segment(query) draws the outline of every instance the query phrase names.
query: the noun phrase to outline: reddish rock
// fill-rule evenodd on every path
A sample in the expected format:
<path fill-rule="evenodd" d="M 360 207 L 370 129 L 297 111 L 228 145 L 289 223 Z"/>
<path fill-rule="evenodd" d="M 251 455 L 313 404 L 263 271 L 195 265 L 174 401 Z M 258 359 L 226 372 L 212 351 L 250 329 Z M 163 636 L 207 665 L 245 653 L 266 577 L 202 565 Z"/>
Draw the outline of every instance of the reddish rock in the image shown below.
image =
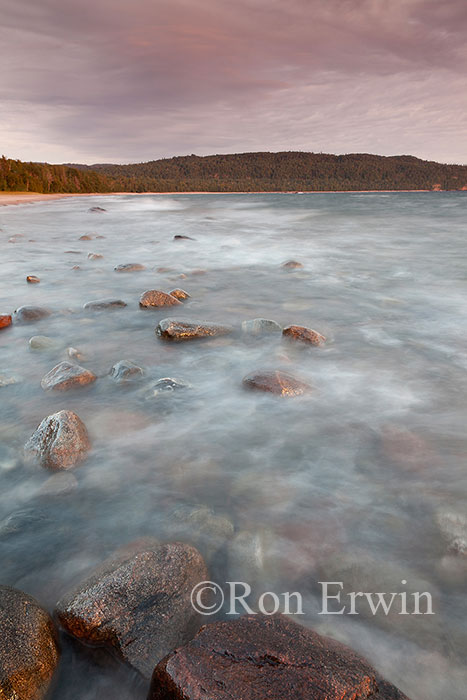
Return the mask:
<path fill-rule="evenodd" d="M 7 700 L 41 700 L 45 695 L 59 660 L 59 651 L 56 632 L 52 619 L 31 596 L 13 588 L 0 586 L 0 625 L 1 633 L 0 656 L 0 698 Z"/>
<path fill-rule="evenodd" d="M 25 452 L 33 455 L 42 466 L 55 470 L 64 470 L 71 469 L 86 458 L 91 446 L 86 427 L 77 414 L 68 410 L 63 410 L 44 418 L 25 446 Z"/>
<path fill-rule="evenodd" d="M 117 265 L 114 269 L 115 271 L 120 272 L 126 272 L 141 271 L 146 269 L 147 268 L 143 265 L 138 263 L 126 263 L 128 264 L 123 264 Z"/>
<path fill-rule="evenodd" d="M 65 361 L 58 364 L 43 377 L 41 381 L 41 387 L 46 390 L 64 391 L 93 383 L 97 378 L 92 371 Z"/>
<path fill-rule="evenodd" d="M 248 389 L 266 392 L 287 397 L 299 396 L 309 392 L 312 389 L 310 385 L 296 378 L 291 374 L 278 370 L 269 370 L 271 371 L 256 372 L 246 376 L 243 380 L 243 386 Z"/>
<path fill-rule="evenodd" d="M 162 319 L 158 325 L 155 332 L 160 337 L 168 340 L 181 341 L 226 335 L 233 332 L 232 326 L 225 326 L 215 323 L 200 321 L 185 321 L 177 319 Z"/>
<path fill-rule="evenodd" d="M 141 308 L 158 307 L 162 307 L 180 305 L 181 303 L 178 299 L 171 295 L 159 290 L 147 290 L 140 296 L 139 304 Z"/>
<path fill-rule="evenodd" d="M 128 549 L 116 559 L 110 560 L 58 602 L 56 609 L 56 615 L 60 623 L 67 632 L 85 644 L 105 647 L 149 679 L 155 666 L 169 651 L 191 639 L 200 627 L 201 617 L 191 605 L 191 591 L 197 583 L 210 579 L 204 561 L 196 548 L 180 543 L 170 543 L 161 545 L 155 545 L 148 550 L 135 553 Z"/>
<path fill-rule="evenodd" d="M 47 317 L 51 315 L 51 311 L 44 307 L 26 306 L 22 306 L 15 310 L 14 314 L 14 318 L 15 322 L 22 323 L 27 323 L 36 321 Z"/>
<path fill-rule="evenodd" d="M 291 260 L 284 262 L 281 266 L 282 268 L 290 270 L 303 268 L 303 264 L 297 261 L 293 260 Z"/>
<path fill-rule="evenodd" d="M 93 253 L 89 253 L 87 257 L 91 260 L 102 259 L 104 256 L 101 254 Z"/>
<path fill-rule="evenodd" d="M 0 329 L 5 328 L 11 325 L 12 323 L 12 316 L 8 314 L 0 314 Z"/>
<path fill-rule="evenodd" d="M 180 301 L 183 301 L 191 297 L 190 296 L 186 291 L 185 291 L 179 288 L 177 288 L 169 292 L 170 295 L 174 297 Z"/>
<path fill-rule="evenodd" d="M 314 330 L 303 326 L 292 325 L 283 329 L 283 336 L 301 342 L 317 346 L 324 344 L 326 340 L 326 338 Z"/>
<path fill-rule="evenodd" d="M 154 670 L 148 700 L 231 700 L 237 698 L 244 700 L 352 700 L 408 700 L 406 696 L 390 683 L 381 678 L 366 660 L 341 643 L 319 635 L 281 615 L 270 616 L 250 615 L 231 621 L 208 624 L 185 646 L 170 653 Z"/>
<path fill-rule="evenodd" d="M 40 283 L 40 279 L 36 276 L 32 275 L 28 276 L 27 275 L 26 281 L 31 284 L 36 284 Z"/>

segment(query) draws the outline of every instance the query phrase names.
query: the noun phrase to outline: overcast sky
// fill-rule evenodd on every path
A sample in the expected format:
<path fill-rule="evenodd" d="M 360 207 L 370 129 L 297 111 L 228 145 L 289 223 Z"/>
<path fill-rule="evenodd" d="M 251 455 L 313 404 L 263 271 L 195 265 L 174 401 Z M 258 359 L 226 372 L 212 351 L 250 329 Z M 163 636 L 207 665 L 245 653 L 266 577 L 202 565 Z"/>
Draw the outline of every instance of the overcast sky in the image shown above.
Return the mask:
<path fill-rule="evenodd" d="M 347 153 L 409 154 L 445 162 L 467 163 L 467 0 L 0 0 L 0 115 L 1 151 L 9 157 L 54 162 L 137 162 L 175 155 L 256 151 L 299 150 Z"/>

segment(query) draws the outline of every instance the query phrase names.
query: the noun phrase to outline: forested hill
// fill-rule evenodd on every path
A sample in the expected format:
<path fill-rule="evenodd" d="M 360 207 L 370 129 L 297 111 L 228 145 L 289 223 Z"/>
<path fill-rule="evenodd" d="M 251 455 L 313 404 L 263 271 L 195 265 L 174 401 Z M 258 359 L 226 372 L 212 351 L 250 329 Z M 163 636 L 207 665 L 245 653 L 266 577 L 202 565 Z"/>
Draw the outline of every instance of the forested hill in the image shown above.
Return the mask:
<path fill-rule="evenodd" d="M 421 160 L 411 156 L 386 157 L 367 154 L 334 155 L 297 152 L 284 152 L 278 153 L 261 152 L 225 155 L 177 157 L 131 165 L 93 165 L 93 169 L 115 179 L 118 190 L 149 191 L 308 191 L 312 190 L 455 189 L 467 188 L 467 166 L 447 165 Z"/>
<path fill-rule="evenodd" d="M 1 158 L 0 163 L 0 190 L 26 190 L 40 192 L 121 192 L 244 191 L 409 190 L 467 190 L 467 166 L 442 164 L 421 160 L 411 156 L 396 156 L 388 157 L 366 154 L 333 155 L 298 152 L 284 152 L 278 153 L 260 152 L 228 155 L 199 156 L 193 155 L 127 165 L 97 164 L 91 166 L 83 165 L 53 165 L 21 162 Z"/>

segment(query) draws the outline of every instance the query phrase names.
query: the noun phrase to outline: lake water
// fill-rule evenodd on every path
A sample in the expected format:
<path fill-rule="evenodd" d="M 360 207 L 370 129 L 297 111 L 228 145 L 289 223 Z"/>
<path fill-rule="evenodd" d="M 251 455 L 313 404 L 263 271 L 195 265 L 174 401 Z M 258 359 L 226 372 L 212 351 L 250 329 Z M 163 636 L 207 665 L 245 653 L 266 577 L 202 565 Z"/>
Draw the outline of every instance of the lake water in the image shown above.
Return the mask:
<path fill-rule="evenodd" d="M 350 644 L 414 700 L 462 700 L 466 697 L 467 533 L 467 197 L 465 193 L 360 193 L 300 195 L 204 195 L 80 197 L 48 203 L 0 208 L 0 313 L 10 313 L 21 305 L 46 305 L 54 312 L 48 319 L 0 331 L 0 375 L 18 382 L 0 388 L 0 582 L 29 592 L 51 611 L 60 595 L 118 547 L 143 536 L 192 541 L 210 558 L 215 581 L 247 580 L 255 591 L 301 591 L 306 615 L 299 621 Z M 47 472 L 23 462 L 22 447 L 42 418 L 63 408 L 75 410 L 88 427 L 94 446 L 88 460 L 73 471 L 76 480 L 70 493 L 43 495 Z M 342 581 L 356 591 L 401 591 L 403 578 L 413 590 L 432 593 L 434 616 L 320 616 L 319 581 Z M 252 339 L 240 334 L 205 341 L 170 344 L 155 337 L 158 320 L 168 317 L 208 320 L 240 326 L 242 321 L 259 317 L 312 327 L 328 338 L 324 347 L 302 346 L 273 335 Z M 145 698 L 147 687 L 124 669 L 111 668 L 63 640 L 64 651 L 54 699 Z M 42 376 L 66 357 L 69 345 L 79 349 L 99 379 L 92 386 L 66 393 L 45 393 L 40 386 Z M 314 389 L 309 396 L 288 399 L 244 391 L 241 379 L 252 370 L 282 369 L 308 381 Z M 137 299 L 147 289 L 169 290 L 181 286 L 191 295 L 183 307 L 140 311 Z M 108 376 L 109 369 L 121 359 L 131 359 L 146 371 L 142 382 L 121 387 Z M 148 387 L 161 377 L 177 378 L 191 385 L 186 390 L 152 395 Z M 83 310 L 83 303 L 105 297 L 123 299 L 128 307 L 99 313 Z M 220 537 L 206 513 L 205 507 L 232 522 L 234 534 Z M 32 351 L 27 342 L 33 334 L 54 338 L 57 347 L 46 352 Z M 143 272 L 116 273 L 115 265 L 134 262 L 146 264 Z M 304 267 L 286 271 L 280 265 L 293 258 Z M 25 284 L 31 273 L 41 278 L 40 285 Z M 187 235 L 197 240 L 174 241 L 174 235 Z M 104 207 L 106 212 L 90 213 L 92 206 Z M 103 237 L 82 241 L 83 233 Z"/>

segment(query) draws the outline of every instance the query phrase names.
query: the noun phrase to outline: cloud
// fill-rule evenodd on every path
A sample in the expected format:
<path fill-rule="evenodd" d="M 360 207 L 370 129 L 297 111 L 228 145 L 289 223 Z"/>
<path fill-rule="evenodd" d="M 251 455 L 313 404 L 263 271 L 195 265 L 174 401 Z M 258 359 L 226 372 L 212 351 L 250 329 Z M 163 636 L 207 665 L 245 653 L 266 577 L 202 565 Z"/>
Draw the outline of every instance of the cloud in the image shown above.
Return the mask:
<path fill-rule="evenodd" d="M 2 0 L 1 63 L 9 66 L 0 79 L 2 102 L 0 123 L 6 155 L 32 159 L 97 162 L 102 160 L 135 161 L 191 152 L 204 153 L 255 150 L 315 149 L 334 152 L 367 151 L 387 154 L 404 152 L 440 160 L 467 162 L 465 77 L 467 13 L 466 0 L 334 0 L 239 0 L 235 3 L 221 0 L 83 0 L 79 4 L 67 0 Z"/>

